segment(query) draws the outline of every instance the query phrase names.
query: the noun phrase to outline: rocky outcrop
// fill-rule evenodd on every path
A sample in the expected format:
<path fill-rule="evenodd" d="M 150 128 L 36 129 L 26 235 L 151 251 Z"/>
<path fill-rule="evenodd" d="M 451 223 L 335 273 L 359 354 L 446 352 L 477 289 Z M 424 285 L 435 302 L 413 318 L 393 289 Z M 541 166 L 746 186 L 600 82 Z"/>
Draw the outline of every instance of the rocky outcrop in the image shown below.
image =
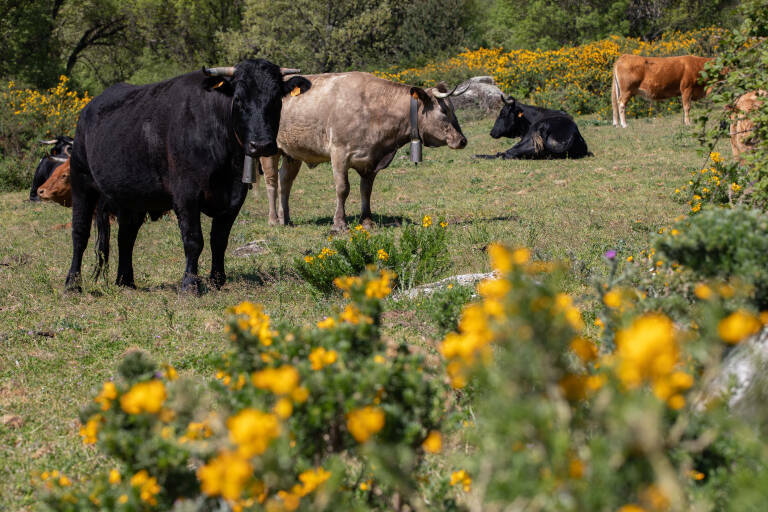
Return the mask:
<path fill-rule="evenodd" d="M 488 113 L 497 113 L 503 105 L 502 97 L 503 93 L 495 84 L 493 77 L 489 76 L 478 76 L 470 79 L 462 83 L 456 90 L 460 91 L 468 86 L 469 87 L 466 92 L 458 96 L 450 97 L 455 108 L 460 109 L 478 109 Z"/>

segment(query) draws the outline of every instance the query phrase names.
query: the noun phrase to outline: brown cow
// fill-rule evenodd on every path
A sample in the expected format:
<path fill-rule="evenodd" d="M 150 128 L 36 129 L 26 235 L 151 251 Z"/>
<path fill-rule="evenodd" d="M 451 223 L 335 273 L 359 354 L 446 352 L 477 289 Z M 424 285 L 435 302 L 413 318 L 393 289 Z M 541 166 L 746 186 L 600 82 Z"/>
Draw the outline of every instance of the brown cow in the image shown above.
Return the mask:
<path fill-rule="evenodd" d="M 55 168 L 51 175 L 37 190 L 37 194 L 42 200 L 55 202 L 63 206 L 68 207 L 72 206 L 72 193 L 70 179 L 70 159 L 68 158 L 64 163 Z"/>
<path fill-rule="evenodd" d="M 761 106 L 763 102 L 759 97 L 765 97 L 768 93 L 764 90 L 758 90 L 749 92 L 739 97 L 733 105 L 727 109 L 732 112 L 731 116 L 730 137 L 733 156 L 743 162 L 742 154 L 751 150 L 755 147 L 756 143 L 752 136 L 755 126 L 753 121 L 748 118 L 747 114 Z"/>
<path fill-rule="evenodd" d="M 700 74 L 707 62 L 712 59 L 695 56 L 659 57 L 646 57 L 637 55 L 623 54 L 617 60 L 614 66 L 612 91 L 613 125 L 619 125 L 619 116 L 621 126 L 626 128 L 625 108 L 628 101 L 638 93 L 646 99 L 659 100 L 681 96 L 684 113 L 684 123 L 690 125 L 689 113 L 691 101 L 703 98 L 706 94 L 705 86 L 699 83 Z"/>
<path fill-rule="evenodd" d="M 448 97 L 454 93 L 443 84 L 427 89 L 394 83 L 364 72 L 349 72 L 306 76 L 313 84 L 307 92 L 297 96 L 284 98 L 277 143 L 284 160 L 279 175 L 281 209 L 279 218 L 276 209 L 279 155 L 261 158 L 268 196 L 270 225 L 290 223 L 288 200 L 292 184 L 303 161 L 311 167 L 323 162 L 331 161 L 337 198 L 333 224 L 336 231 L 346 229 L 345 202 L 349 192 L 348 169 L 354 168 L 361 177 L 360 188 L 362 203 L 361 222 L 368 226 L 372 225 L 370 199 L 374 179 L 378 172 L 390 164 L 399 148 L 410 141 L 409 118 L 411 96 L 418 97 L 418 125 L 419 135 L 424 144 L 430 147 L 447 145 L 453 149 L 463 149 L 467 143 Z"/>

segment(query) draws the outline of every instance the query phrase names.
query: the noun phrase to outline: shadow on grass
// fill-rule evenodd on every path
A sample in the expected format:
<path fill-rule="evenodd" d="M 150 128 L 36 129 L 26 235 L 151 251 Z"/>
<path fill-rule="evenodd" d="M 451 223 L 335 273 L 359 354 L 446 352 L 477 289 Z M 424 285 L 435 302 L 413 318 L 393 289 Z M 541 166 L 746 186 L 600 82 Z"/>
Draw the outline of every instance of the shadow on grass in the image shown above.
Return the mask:
<path fill-rule="evenodd" d="M 373 214 L 373 221 L 377 226 L 386 227 L 398 227 L 409 224 L 415 224 L 412 219 L 398 215 L 394 216 L 389 215 Z M 307 224 L 332 227 L 333 223 L 333 216 L 325 216 L 313 218 L 296 224 Z M 349 226 L 355 226 L 359 224 L 359 217 L 355 216 L 348 216 L 344 218 Z"/>

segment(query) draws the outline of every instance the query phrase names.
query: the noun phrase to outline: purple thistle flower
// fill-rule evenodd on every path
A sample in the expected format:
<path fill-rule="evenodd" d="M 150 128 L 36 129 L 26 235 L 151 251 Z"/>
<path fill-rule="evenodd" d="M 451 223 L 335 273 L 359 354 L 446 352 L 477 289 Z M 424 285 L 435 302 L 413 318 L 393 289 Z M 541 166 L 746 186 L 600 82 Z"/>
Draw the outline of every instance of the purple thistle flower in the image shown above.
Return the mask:
<path fill-rule="evenodd" d="M 614 260 L 617 254 L 616 250 L 607 250 L 604 255 L 606 259 L 611 260 L 611 261 Z"/>

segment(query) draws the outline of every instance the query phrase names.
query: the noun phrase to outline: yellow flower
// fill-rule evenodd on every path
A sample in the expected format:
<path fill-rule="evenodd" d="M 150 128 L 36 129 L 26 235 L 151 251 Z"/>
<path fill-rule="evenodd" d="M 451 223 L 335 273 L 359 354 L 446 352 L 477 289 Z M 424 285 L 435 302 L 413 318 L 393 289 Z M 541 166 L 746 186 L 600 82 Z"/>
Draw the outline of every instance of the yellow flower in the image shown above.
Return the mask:
<path fill-rule="evenodd" d="M 605 305 L 612 309 L 618 309 L 621 305 L 621 296 L 619 292 L 615 290 L 611 290 L 603 295 L 603 301 Z"/>
<path fill-rule="evenodd" d="M 317 371 L 336 362 L 338 355 L 335 350 L 327 350 L 322 347 L 315 348 L 310 354 L 309 357 L 312 369 Z"/>
<path fill-rule="evenodd" d="M 703 283 L 698 283 L 694 289 L 694 293 L 696 297 L 703 300 L 707 300 L 712 297 L 713 293 L 712 289 L 707 285 Z"/>
<path fill-rule="evenodd" d="M 174 367 L 170 365 L 165 365 L 164 369 L 163 374 L 168 380 L 172 381 L 177 379 L 178 378 L 178 374 Z"/>
<path fill-rule="evenodd" d="M 140 382 L 134 385 L 130 390 L 120 397 L 120 402 L 122 410 L 130 414 L 138 414 L 144 412 L 155 414 L 160 411 L 166 398 L 166 391 L 163 382 L 156 379 L 148 381 Z"/>
<path fill-rule="evenodd" d="M 391 293 L 392 280 L 397 276 L 393 272 L 383 269 L 380 273 L 380 278 L 371 280 L 366 284 L 365 293 L 366 297 L 381 299 L 385 297 Z"/>
<path fill-rule="evenodd" d="M 431 216 L 427 215 L 425 215 L 422 220 L 422 226 L 426 228 L 431 226 L 432 224 L 432 220 Z"/>
<path fill-rule="evenodd" d="M 429 433 L 427 437 L 422 444 L 422 447 L 426 452 L 435 454 L 440 452 L 442 448 L 442 436 L 440 432 L 434 430 Z"/>
<path fill-rule="evenodd" d="M 491 244 L 488 248 L 489 257 L 490 257 L 491 266 L 494 270 L 503 274 L 507 273 L 511 270 L 513 265 L 511 252 L 505 247 L 499 244 Z"/>
<path fill-rule="evenodd" d="M 308 255 L 304 257 L 304 261 L 307 263 L 312 263 L 314 259 L 314 257 L 310 255 Z"/>
<path fill-rule="evenodd" d="M 732 183 L 730 187 L 733 192 L 737 192 L 741 190 L 742 187 L 736 183 Z"/>
<path fill-rule="evenodd" d="M 118 499 L 118 503 L 120 504 L 124 504 L 128 502 L 129 499 L 127 495 L 126 494 L 122 494 Z"/>
<path fill-rule="evenodd" d="M 460 484 L 462 485 L 465 492 L 470 492 L 472 480 L 466 471 L 462 469 L 451 474 L 450 485 L 453 486 Z"/>
<path fill-rule="evenodd" d="M 280 435 L 280 427 L 276 415 L 264 413 L 255 409 L 248 408 L 229 418 L 227 422 L 227 427 L 229 431 L 229 439 L 238 446 L 238 454 L 244 457 L 250 457 L 254 455 L 261 455 L 267 448 L 270 442 Z"/>
<path fill-rule="evenodd" d="M 201 484 L 201 489 L 207 496 L 221 496 L 229 500 L 237 500 L 241 495 L 248 482 L 252 477 L 254 469 L 247 459 L 235 453 L 224 452 L 219 455 L 197 470 L 197 476 Z"/>
<path fill-rule="evenodd" d="M 59 485 L 65 487 L 71 486 L 72 484 L 71 480 L 67 477 L 64 475 L 62 475 L 59 480 Z"/>
<path fill-rule="evenodd" d="M 301 485 L 294 487 L 293 492 L 298 496 L 303 497 L 314 491 L 332 476 L 330 472 L 321 467 L 318 467 L 314 469 L 302 472 L 298 477 Z"/>
<path fill-rule="evenodd" d="M 278 368 L 267 368 L 252 374 L 252 382 L 254 386 L 260 389 L 268 389 L 273 393 L 279 395 L 289 395 L 298 387 L 300 378 L 298 370 L 290 365 L 284 365 Z"/>
<path fill-rule="evenodd" d="M 619 508 L 617 512 L 645 512 L 647 511 L 643 508 L 635 504 L 628 504 Z"/>
<path fill-rule="evenodd" d="M 304 387 L 298 387 L 292 391 L 291 396 L 294 402 L 299 403 L 305 403 L 309 396 L 309 390 Z"/>
<path fill-rule="evenodd" d="M 98 439 L 98 434 L 101 424 L 105 419 L 99 414 L 95 414 L 88 419 L 85 426 L 80 428 L 79 433 L 82 438 L 83 444 L 87 445 L 96 443 Z"/>
<path fill-rule="evenodd" d="M 322 329 L 328 329 L 333 328 L 336 324 L 336 320 L 332 317 L 328 317 L 323 320 L 317 322 L 317 327 L 321 328 Z"/>
<path fill-rule="evenodd" d="M 573 479 L 579 479 L 583 477 L 584 473 L 584 466 L 583 462 L 579 459 L 574 457 L 570 459 L 569 464 L 569 476 Z"/>
<path fill-rule="evenodd" d="M 477 286 L 477 290 L 478 294 L 487 299 L 502 299 L 511 289 L 511 284 L 505 279 L 487 279 L 480 282 Z"/>
<path fill-rule="evenodd" d="M 111 407 L 111 402 L 117 398 L 117 391 L 116 387 L 114 383 L 109 381 L 104 383 L 101 391 L 94 399 L 95 402 L 101 404 L 101 410 L 106 411 Z"/>
<path fill-rule="evenodd" d="M 110 470 L 108 480 L 110 484 L 119 484 L 121 481 L 121 475 L 119 471 L 120 470 L 114 469 L 114 468 Z"/>
<path fill-rule="evenodd" d="M 282 398 L 278 400 L 273 409 L 274 412 L 279 418 L 284 420 L 289 418 L 292 414 L 293 410 L 293 405 L 291 401 L 287 398 Z"/>
<path fill-rule="evenodd" d="M 718 163 L 723 161 L 723 159 L 720 154 L 719 152 L 711 152 L 710 154 L 710 158 L 714 163 Z"/>
<path fill-rule="evenodd" d="M 370 437 L 378 432 L 384 427 L 385 421 L 385 414 L 381 409 L 371 406 L 367 406 L 362 408 L 351 411 L 347 416 L 347 428 L 354 438 L 360 443 L 366 442 Z"/>
<path fill-rule="evenodd" d="M 140 498 L 143 501 L 151 505 L 157 505 L 156 495 L 162 490 L 155 477 L 150 477 L 146 470 L 140 470 L 131 478 L 130 483 L 132 487 L 139 488 Z"/>
<path fill-rule="evenodd" d="M 718 327 L 718 335 L 726 342 L 732 344 L 738 343 L 744 339 L 759 332 L 762 326 L 758 317 L 744 310 L 738 310 L 719 322 Z"/>
<path fill-rule="evenodd" d="M 245 301 L 231 309 L 232 313 L 241 317 L 238 323 L 239 327 L 245 331 L 249 331 L 252 335 L 257 336 L 261 344 L 265 346 L 270 346 L 274 336 L 279 333 L 270 329 L 270 317 L 265 313 L 261 305 L 255 305 L 247 301 Z"/>
<path fill-rule="evenodd" d="M 377 256 L 379 260 L 386 261 L 389 259 L 389 256 L 387 252 L 383 249 L 379 249 L 377 253 Z"/>
<path fill-rule="evenodd" d="M 598 354 L 597 348 L 593 342 L 581 337 L 576 337 L 571 341 L 570 346 L 571 350 L 577 355 L 582 362 L 587 363 L 596 359 Z"/>

